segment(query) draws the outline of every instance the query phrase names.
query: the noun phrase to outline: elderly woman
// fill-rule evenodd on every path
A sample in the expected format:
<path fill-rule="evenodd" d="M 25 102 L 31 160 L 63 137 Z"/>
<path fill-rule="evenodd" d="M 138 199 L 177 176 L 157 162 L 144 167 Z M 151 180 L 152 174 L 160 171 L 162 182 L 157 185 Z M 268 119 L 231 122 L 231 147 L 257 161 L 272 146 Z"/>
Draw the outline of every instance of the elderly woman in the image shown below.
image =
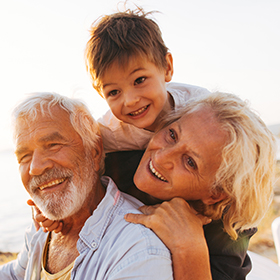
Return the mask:
<path fill-rule="evenodd" d="M 172 254 L 175 279 L 187 279 L 191 276 L 195 279 L 211 279 L 209 264 L 209 253 L 213 279 L 244 279 L 250 268 L 250 261 L 246 254 L 249 238 L 254 232 L 251 228 L 257 226 L 268 209 L 273 193 L 272 187 L 276 153 L 274 138 L 263 122 L 244 102 L 234 95 L 222 93 L 216 93 L 192 102 L 166 119 L 150 142 L 142 158 L 134 177 L 134 182 L 138 189 L 150 195 L 152 197 L 137 196 L 150 205 L 150 198 L 156 198 L 166 202 L 156 206 L 145 206 L 141 208 L 143 215 L 128 214 L 125 218 L 128 222 L 140 223 L 152 229 L 162 240 L 170 250 Z M 191 212 L 189 204 L 198 212 L 214 221 L 203 228 L 196 215 Z M 126 192 L 136 193 L 132 188 Z"/>
<path fill-rule="evenodd" d="M 107 160 L 107 173 L 113 177 L 121 189 L 137 197 L 145 203 L 149 204 L 165 201 L 159 205 L 141 207 L 143 214 L 126 214 L 125 219 L 130 222 L 140 223 L 152 229 L 162 240 L 171 252 L 173 261 L 174 279 L 244 279 L 250 268 L 250 261 L 246 253 L 250 236 L 256 231 L 252 228 L 256 227 L 268 209 L 273 193 L 272 185 L 275 160 L 275 142 L 272 135 L 260 118 L 248 108 L 247 104 L 234 95 L 221 93 L 215 93 L 193 101 L 163 121 L 163 125 L 154 136 L 150 142 L 142 158 L 134 177 L 134 182 L 140 192 L 131 185 L 124 184 L 122 176 L 116 168 L 125 166 L 120 162 L 120 156 L 114 168 L 110 168 L 110 155 Z M 205 226 L 197 213 L 212 219 L 211 223 Z"/>

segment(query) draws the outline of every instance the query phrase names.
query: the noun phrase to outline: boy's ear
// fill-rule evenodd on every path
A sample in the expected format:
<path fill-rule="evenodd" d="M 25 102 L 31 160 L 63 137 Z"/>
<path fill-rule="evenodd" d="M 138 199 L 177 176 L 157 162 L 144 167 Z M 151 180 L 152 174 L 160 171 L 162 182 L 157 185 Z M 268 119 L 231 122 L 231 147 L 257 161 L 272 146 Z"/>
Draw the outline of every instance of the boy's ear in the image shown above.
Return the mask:
<path fill-rule="evenodd" d="M 165 82 L 170 82 L 172 78 L 173 74 L 173 58 L 171 53 L 167 53 L 166 55 L 166 59 L 167 65 L 165 71 Z"/>
<path fill-rule="evenodd" d="M 222 192 L 218 192 L 214 194 L 213 194 L 207 198 L 203 199 L 202 200 L 203 203 L 207 205 L 212 205 L 227 198 L 228 196 L 227 197 L 226 193 Z"/>

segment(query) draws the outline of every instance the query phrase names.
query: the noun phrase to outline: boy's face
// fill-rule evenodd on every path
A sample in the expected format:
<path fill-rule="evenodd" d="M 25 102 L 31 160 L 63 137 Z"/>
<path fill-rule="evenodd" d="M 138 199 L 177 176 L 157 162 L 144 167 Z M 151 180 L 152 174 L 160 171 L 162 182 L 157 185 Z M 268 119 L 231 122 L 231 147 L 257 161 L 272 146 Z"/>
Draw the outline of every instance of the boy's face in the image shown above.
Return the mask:
<path fill-rule="evenodd" d="M 139 128 L 144 128 L 153 131 L 155 128 L 160 117 L 171 110 L 170 98 L 166 90 L 166 82 L 170 82 L 173 72 L 172 55 L 168 53 L 166 57 L 167 63 L 166 69 L 159 68 L 154 64 L 150 62 L 147 58 L 139 57 L 132 57 L 124 68 L 119 66 L 118 62 L 114 62 L 104 74 L 100 81 L 103 94 L 113 114 L 120 120 L 133 125 Z"/>

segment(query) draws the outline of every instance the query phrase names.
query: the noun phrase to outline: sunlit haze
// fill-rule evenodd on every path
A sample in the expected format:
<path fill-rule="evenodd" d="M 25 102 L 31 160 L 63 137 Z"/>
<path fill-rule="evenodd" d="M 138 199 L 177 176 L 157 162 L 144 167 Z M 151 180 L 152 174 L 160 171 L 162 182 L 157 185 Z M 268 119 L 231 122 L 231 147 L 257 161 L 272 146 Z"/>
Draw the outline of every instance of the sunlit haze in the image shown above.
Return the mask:
<path fill-rule="evenodd" d="M 191 0 L 141 0 L 133 2 L 143 7 L 146 11 L 157 10 L 154 16 L 162 31 L 164 40 L 174 58 L 174 82 L 182 82 L 202 86 L 212 91 L 219 90 L 235 93 L 243 99 L 248 99 L 253 107 L 268 125 L 280 123 L 280 89 L 279 85 L 280 71 L 280 1 L 276 0 L 199 0 L 195 1 Z M 92 22 L 103 14 L 108 14 L 116 11 L 118 1 L 82 0 L 11 0 L 0 2 L 0 67 L 1 81 L 0 85 L 2 100 L 0 104 L 0 126 L 1 132 L 0 151 L 12 147 L 12 137 L 10 131 L 10 113 L 15 104 L 29 92 L 52 91 L 80 98 L 86 101 L 95 117 L 101 116 L 108 108 L 105 102 L 92 88 L 84 64 L 84 49 L 89 36 L 88 30 Z"/>

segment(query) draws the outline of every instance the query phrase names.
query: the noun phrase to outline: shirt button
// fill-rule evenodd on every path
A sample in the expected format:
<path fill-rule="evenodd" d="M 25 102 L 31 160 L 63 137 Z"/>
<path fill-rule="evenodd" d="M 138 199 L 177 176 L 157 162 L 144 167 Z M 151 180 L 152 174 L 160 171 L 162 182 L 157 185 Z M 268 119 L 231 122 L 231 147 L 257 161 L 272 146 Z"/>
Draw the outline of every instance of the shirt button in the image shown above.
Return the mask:
<path fill-rule="evenodd" d="M 94 242 L 90 245 L 94 248 L 98 245 L 96 244 L 98 243 Z"/>

